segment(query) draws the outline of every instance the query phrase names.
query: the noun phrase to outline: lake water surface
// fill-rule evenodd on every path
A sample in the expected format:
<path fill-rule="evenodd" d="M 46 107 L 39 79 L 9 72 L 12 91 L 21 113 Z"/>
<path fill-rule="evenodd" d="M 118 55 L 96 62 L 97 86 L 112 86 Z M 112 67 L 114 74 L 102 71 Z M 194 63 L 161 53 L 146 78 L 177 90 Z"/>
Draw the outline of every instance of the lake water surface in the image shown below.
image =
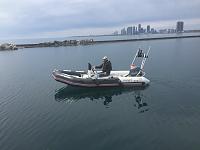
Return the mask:
<path fill-rule="evenodd" d="M 200 150 L 200 144 L 200 58 L 200 38 L 191 38 L 187 39 L 179 39 L 148 41 L 114 43 L 100 44 L 86 46 L 47 48 L 42 48 L 22 49 L 15 51 L 6 51 L 0 52 L 0 150 L 61 150 L 65 149 L 74 150 L 84 149 L 89 150 L 125 150 L 140 149 L 157 150 L 172 150 L 176 149 L 185 150 Z M 150 86 L 144 89 L 122 89 L 118 88 L 106 89 L 87 89 L 73 88 L 57 82 L 52 78 L 51 74 L 54 69 L 86 70 L 88 62 L 96 65 L 101 63 L 101 59 L 105 54 L 109 57 L 113 65 L 113 70 L 127 70 L 138 47 L 147 48 L 151 46 L 150 56 L 145 65 L 146 77 L 151 80 Z"/>

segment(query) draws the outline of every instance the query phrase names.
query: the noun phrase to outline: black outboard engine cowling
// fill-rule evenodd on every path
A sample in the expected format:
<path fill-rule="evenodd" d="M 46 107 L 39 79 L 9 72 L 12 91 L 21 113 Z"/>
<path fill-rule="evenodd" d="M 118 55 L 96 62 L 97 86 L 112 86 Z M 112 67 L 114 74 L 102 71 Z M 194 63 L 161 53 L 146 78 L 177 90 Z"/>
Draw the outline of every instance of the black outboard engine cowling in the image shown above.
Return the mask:
<path fill-rule="evenodd" d="M 88 64 L 88 70 L 91 70 L 92 69 L 92 65 L 89 63 Z"/>

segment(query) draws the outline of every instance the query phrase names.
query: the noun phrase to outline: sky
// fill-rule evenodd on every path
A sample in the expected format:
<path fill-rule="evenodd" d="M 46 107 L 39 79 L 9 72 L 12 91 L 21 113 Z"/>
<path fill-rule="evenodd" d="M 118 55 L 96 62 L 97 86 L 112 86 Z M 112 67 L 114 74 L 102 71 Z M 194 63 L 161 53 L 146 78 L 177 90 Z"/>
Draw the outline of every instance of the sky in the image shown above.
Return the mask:
<path fill-rule="evenodd" d="M 158 28 L 175 28 L 176 22 L 180 20 L 185 22 L 185 29 L 200 29 L 200 0 L 0 0 L 0 38 L 19 38 L 42 37 L 59 37 L 83 35 L 105 34 L 109 34 L 124 27 L 131 25 L 136 25 L 140 22 L 145 28 L 145 25 L 149 24 L 153 27 Z"/>

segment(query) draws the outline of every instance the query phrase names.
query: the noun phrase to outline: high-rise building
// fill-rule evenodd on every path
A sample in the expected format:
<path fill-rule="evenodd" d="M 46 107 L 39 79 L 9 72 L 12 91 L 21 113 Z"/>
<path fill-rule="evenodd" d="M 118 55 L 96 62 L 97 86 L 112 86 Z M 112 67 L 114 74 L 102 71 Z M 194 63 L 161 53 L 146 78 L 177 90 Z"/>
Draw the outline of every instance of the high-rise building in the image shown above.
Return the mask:
<path fill-rule="evenodd" d="M 153 28 L 151 28 L 151 32 L 152 34 L 156 33 L 156 30 Z"/>
<path fill-rule="evenodd" d="M 133 28 L 132 27 L 128 27 L 127 30 L 127 35 L 132 35 L 133 33 Z"/>
<path fill-rule="evenodd" d="M 121 35 L 126 35 L 126 29 L 124 27 L 121 31 Z"/>
<path fill-rule="evenodd" d="M 137 27 L 133 26 L 133 34 L 136 34 L 136 28 Z"/>
<path fill-rule="evenodd" d="M 182 21 L 178 21 L 176 27 L 176 31 L 179 32 L 183 32 L 184 24 L 184 22 Z"/>
<path fill-rule="evenodd" d="M 141 30 L 141 24 L 138 24 L 138 31 L 140 34 Z"/>
<path fill-rule="evenodd" d="M 146 29 L 147 33 L 150 33 L 150 25 L 147 25 L 147 31 Z"/>

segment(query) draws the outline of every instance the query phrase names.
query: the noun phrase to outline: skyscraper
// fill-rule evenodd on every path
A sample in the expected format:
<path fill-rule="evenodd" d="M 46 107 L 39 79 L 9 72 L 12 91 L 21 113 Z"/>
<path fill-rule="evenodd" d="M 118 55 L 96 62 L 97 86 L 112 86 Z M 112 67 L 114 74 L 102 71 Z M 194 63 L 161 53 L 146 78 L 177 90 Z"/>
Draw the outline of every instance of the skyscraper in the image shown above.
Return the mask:
<path fill-rule="evenodd" d="M 140 34 L 141 30 L 141 24 L 138 24 L 138 31 Z"/>
<path fill-rule="evenodd" d="M 127 35 L 132 35 L 133 34 L 133 30 L 132 27 L 128 27 L 127 30 Z"/>
<path fill-rule="evenodd" d="M 126 35 L 126 29 L 124 27 L 121 31 L 121 35 Z"/>
<path fill-rule="evenodd" d="M 150 25 L 147 25 L 147 31 L 146 29 L 147 33 L 150 33 Z"/>
<path fill-rule="evenodd" d="M 133 26 L 133 34 L 136 34 L 136 28 L 137 27 Z"/>
<path fill-rule="evenodd" d="M 179 32 L 183 32 L 184 24 L 184 22 L 182 21 L 178 21 L 176 27 L 176 31 Z"/>

